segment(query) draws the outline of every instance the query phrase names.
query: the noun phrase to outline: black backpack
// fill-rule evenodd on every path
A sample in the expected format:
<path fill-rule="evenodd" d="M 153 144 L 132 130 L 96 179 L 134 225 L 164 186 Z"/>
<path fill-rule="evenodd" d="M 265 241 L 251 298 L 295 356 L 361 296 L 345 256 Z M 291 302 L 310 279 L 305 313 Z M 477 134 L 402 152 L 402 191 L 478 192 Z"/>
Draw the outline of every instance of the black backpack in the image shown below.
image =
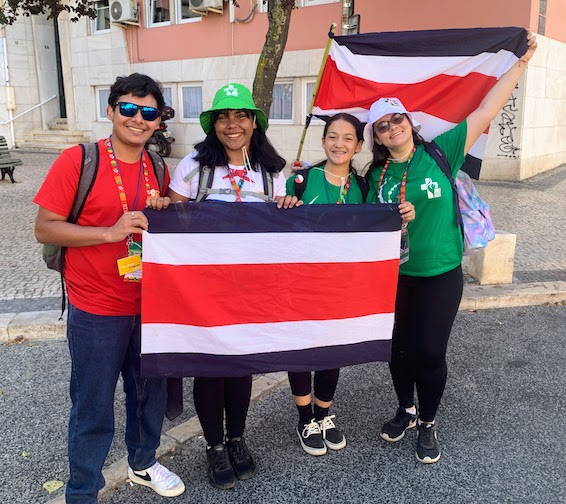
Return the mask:
<path fill-rule="evenodd" d="M 82 152 L 82 159 L 78 187 L 71 211 L 66 222 L 76 223 L 84 207 L 87 198 L 91 191 L 98 172 L 99 160 L 99 152 L 98 143 L 80 144 Z M 61 273 L 62 295 L 62 316 L 66 306 L 66 302 L 63 275 L 66 247 L 62 247 L 57 245 L 43 244 L 42 251 L 42 255 L 47 267 Z M 156 153 L 148 151 L 158 183 L 160 192 L 163 190 L 165 175 L 165 164 L 162 158 Z"/>
<path fill-rule="evenodd" d="M 294 187 L 295 195 L 299 199 L 301 199 L 306 187 L 309 173 L 311 168 L 306 168 L 294 172 L 293 176 L 295 177 L 294 183 Z M 369 191 L 369 186 L 368 182 L 366 178 L 357 174 L 358 173 L 353 173 L 362 194 L 362 200 L 365 204 Z M 297 176 L 302 175 L 302 180 Z"/>

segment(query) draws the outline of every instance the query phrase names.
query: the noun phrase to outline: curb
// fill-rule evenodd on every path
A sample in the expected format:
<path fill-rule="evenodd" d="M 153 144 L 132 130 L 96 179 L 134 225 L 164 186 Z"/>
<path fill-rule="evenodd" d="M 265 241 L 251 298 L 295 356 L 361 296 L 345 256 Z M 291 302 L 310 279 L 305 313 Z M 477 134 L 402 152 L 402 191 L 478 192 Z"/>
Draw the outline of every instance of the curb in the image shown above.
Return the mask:
<path fill-rule="evenodd" d="M 158 459 L 181 447 L 181 445 L 190 439 L 198 436 L 202 436 L 202 430 L 197 416 L 195 416 L 177 426 L 172 428 L 161 436 L 160 445 L 157 450 L 156 457 Z M 125 456 L 103 469 L 103 474 L 106 484 L 99 492 L 99 496 L 101 496 L 118 486 L 127 482 L 128 466 L 127 456 Z M 251 402 L 265 395 L 274 390 L 279 386 L 287 382 L 287 372 L 279 372 L 265 375 L 259 375 L 254 377 L 252 387 Z M 61 495 L 48 501 L 47 504 L 65 504 L 65 496 Z"/>
<path fill-rule="evenodd" d="M 465 285 L 462 299 L 459 310 L 464 311 L 472 311 L 484 309 L 491 309 L 566 303 L 566 281 L 553 281 L 519 284 L 491 285 Z M 51 311 L 12 313 L 0 314 L 0 343 L 21 339 L 29 340 L 66 339 L 66 319 L 60 320 L 60 310 Z"/>
<path fill-rule="evenodd" d="M 490 285 L 465 285 L 459 311 L 475 311 L 483 309 L 491 309 L 566 303 L 566 281 L 555 281 L 524 284 Z M 59 320 L 60 311 L 46 311 L 15 314 L 0 314 L 0 343 L 18 339 L 65 339 L 65 320 Z M 160 446 L 157 451 L 157 458 L 165 456 L 178 448 L 189 439 L 202 435 L 202 429 L 196 416 L 162 434 Z M 287 372 L 279 372 L 265 375 L 256 375 L 253 380 L 251 400 L 257 399 L 287 382 Z M 103 470 L 106 485 L 100 492 L 101 496 L 127 481 L 128 462 L 126 455 Z M 48 501 L 48 504 L 65 504 L 64 494 Z"/>

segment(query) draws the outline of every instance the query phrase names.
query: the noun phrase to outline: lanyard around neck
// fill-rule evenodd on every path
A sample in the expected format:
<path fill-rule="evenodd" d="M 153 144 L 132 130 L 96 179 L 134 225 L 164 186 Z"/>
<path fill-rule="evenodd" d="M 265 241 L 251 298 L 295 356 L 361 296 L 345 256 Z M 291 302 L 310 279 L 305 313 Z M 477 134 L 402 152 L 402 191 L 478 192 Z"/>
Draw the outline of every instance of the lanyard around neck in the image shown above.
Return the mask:
<path fill-rule="evenodd" d="M 349 200 L 349 196 L 350 180 L 351 176 L 349 173 L 346 182 L 343 186 L 341 186 L 340 194 L 337 201 L 334 203 L 339 204 L 347 204 Z M 326 193 L 327 199 L 328 204 L 332 204 L 333 202 L 330 197 L 329 184 L 326 178 L 326 171 L 324 170 L 322 175 L 323 175 L 324 184 Z"/>
<path fill-rule="evenodd" d="M 414 156 L 415 150 L 416 152 L 416 147 L 414 147 L 410 154 L 407 163 L 401 182 L 401 186 L 399 190 L 398 198 L 398 202 L 401 203 L 405 202 L 406 198 L 406 182 L 409 168 Z M 391 162 L 391 159 L 387 159 L 384 165 L 379 179 L 378 186 L 378 195 L 380 195 L 383 187 L 384 179 Z"/>
<path fill-rule="evenodd" d="M 238 183 L 236 182 L 234 177 L 233 170 L 229 167 L 227 167 L 228 174 L 230 182 L 236 194 L 236 202 L 242 202 L 241 195 L 241 191 L 244 184 L 247 173 L 247 168 L 244 164 L 244 169 L 241 177 Z"/>
<path fill-rule="evenodd" d="M 117 158 L 114 154 L 111 137 L 106 140 L 106 149 L 110 160 L 110 164 L 119 193 L 120 200 L 124 214 L 129 211 L 129 210 L 120 169 Z M 131 209 L 135 210 L 139 197 L 142 178 L 142 173 L 145 180 L 145 186 L 148 197 L 151 195 L 151 187 L 149 183 L 149 176 L 146 162 L 142 151 L 140 162 L 140 171 L 136 195 L 133 205 Z"/>

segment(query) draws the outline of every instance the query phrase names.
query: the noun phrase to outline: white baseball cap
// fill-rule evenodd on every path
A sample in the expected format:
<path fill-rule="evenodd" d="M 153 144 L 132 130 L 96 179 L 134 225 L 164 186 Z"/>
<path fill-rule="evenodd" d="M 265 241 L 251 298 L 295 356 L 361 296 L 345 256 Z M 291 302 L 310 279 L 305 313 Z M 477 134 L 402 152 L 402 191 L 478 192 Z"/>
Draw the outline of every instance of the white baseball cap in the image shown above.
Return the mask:
<path fill-rule="evenodd" d="M 390 97 L 388 98 L 381 98 L 372 104 L 368 113 L 368 118 L 363 135 L 365 144 L 369 147 L 370 151 L 373 151 L 374 137 L 373 124 L 387 114 L 396 114 L 394 113 L 406 114 L 413 128 L 417 133 L 421 128 L 420 123 L 413 118 L 412 114 L 408 112 L 400 100 L 394 97 Z"/>

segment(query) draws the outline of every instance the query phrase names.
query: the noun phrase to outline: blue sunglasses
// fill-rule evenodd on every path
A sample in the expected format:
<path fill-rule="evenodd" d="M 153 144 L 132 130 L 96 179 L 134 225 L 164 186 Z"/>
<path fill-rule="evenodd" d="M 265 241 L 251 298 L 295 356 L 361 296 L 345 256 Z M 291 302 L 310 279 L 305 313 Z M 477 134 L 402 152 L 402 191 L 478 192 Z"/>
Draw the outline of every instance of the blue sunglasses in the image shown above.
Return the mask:
<path fill-rule="evenodd" d="M 125 117 L 135 117 L 139 109 L 143 119 L 147 121 L 153 121 L 157 119 L 159 115 L 159 111 L 156 107 L 143 106 L 128 102 L 116 102 L 119 107 L 120 114 Z"/>

